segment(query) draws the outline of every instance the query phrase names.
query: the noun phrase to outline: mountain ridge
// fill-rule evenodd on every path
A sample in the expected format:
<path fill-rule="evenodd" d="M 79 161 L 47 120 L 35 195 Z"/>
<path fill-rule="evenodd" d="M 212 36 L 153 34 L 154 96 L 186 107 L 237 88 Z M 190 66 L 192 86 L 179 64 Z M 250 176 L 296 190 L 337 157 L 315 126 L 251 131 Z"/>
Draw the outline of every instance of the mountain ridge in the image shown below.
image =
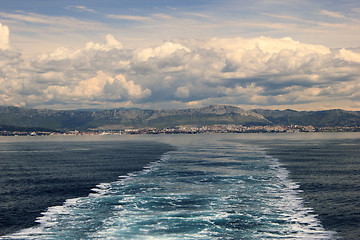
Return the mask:
<path fill-rule="evenodd" d="M 199 126 L 210 125 L 231 124 L 248 126 L 281 125 L 311 125 L 317 127 L 352 126 L 360 126 L 360 112 L 337 109 L 318 111 L 298 111 L 289 109 L 283 110 L 256 109 L 250 110 L 245 110 L 234 106 L 226 105 L 210 105 L 205 107 L 184 109 L 157 110 L 143 109 L 128 109 L 124 108 L 99 110 L 59 110 L 45 109 L 23 108 L 11 106 L 0 106 L 0 125 L 23 127 L 38 127 L 57 130 L 66 130 L 113 129 L 134 128 L 149 127 L 160 128 L 173 127 L 183 125 L 192 125 Z"/>

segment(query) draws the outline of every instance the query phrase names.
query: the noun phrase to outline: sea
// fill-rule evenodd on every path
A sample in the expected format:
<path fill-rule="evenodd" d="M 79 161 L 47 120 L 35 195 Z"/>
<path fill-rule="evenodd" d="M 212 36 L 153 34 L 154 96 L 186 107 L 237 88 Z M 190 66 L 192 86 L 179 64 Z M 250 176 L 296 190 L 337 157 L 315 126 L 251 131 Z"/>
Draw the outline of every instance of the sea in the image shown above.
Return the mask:
<path fill-rule="evenodd" d="M 130 135 L 78 136 L 0 137 L 0 239 L 240 239 L 360 239 L 360 133 L 269 133 L 263 134 Z"/>

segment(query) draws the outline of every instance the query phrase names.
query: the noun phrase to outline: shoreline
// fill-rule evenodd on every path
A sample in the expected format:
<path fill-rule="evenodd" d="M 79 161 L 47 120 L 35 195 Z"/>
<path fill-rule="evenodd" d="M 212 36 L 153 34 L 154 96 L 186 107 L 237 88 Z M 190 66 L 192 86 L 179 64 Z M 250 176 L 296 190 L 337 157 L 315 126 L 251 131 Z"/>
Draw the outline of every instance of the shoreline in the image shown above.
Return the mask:
<path fill-rule="evenodd" d="M 131 129 L 119 130 L 115 130 L 83 131 L 73 130 L 75 131 L 62 132 L 58 131 L 54 132 L 0 132 L 0 136 L 6 137 L 39 136 L 53 136 L 94 135 L 99 135 L 97 136 L 106 135 L 161 135 L 192 134 L 222 134 L 226 133 L 237 134 L 260 133 L 272 134 L 277 133 L 345 133 L 349 133 L 360 132 L 360 127 L 335 127 L 319 129 L 307 126 L 283 127 L 282 125 L 280 128 L 274 127 L 269 128 L 263 127 L 254 127 L 244 128 L 221 126 L 213 127 L 205 127 L 197 128 L 199 127 L 173 128 L 160 129 L 152 128 Z"/>

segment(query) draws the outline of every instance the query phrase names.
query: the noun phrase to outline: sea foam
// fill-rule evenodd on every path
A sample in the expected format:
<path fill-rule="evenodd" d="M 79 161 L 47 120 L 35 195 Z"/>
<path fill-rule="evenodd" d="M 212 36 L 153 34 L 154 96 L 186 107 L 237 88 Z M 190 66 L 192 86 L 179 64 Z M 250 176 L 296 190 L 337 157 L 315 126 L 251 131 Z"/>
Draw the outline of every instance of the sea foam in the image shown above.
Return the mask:
<path fill-rule="evenodd" d="M 299 184 L 291 181 L 288 172 L 277 159 L 266 155 L 262 149 L 247 145 L 229 142 L 205 142 L 189 143 L 181 143 L 176 151 L 165 154 L 160 161 L 152 163 L 139 172 L 130 173 L 120 177 L 118 181 L 110 183 L 102 183 L 93 188 L 91 194 L 87 197 L 67 200 L 62 206 L 51 207 L 36 221 L 41 225 L 4 237 L 0 239 L 332 239 L 334 233 L 325 230 L 311 209 L 305 206 L 299 194 Z"/>

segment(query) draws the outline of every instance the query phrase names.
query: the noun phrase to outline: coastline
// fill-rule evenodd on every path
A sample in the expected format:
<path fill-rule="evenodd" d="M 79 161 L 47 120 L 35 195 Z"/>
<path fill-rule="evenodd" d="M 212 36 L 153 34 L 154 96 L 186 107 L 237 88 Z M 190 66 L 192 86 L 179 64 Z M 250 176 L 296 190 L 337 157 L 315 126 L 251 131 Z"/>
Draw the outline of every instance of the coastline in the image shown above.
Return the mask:
<path fill-rule="evenodd" d="M 117 130 L 86 130 L 78 131 L 80 130 L 62 131 L 50 131 L 52 130 L 44 131 L 0 131 L 0 136 L 69 136 L 78 135 L 82 136 L 99 135 L 146 135 L 169 134 L 198 134 L 229 133 L 236 133 L 240 134 L 245 133 L 301 133 L 330 132 L 360 132 L 360 127 L 346 127 L 342 126 L 334 127 L 325 127 L 317 128 L 313 126 L 304 126 L 300 125 L 282 126 L 278 125 L 272 126 L 246 126 L 229 124 L 231 125 L 223 125 L 201 126 L 202 127 L 188 125 L 171 128 L 160 128 L 162 129 L 148 127 L 144 128 L 132 128 Z"/>

